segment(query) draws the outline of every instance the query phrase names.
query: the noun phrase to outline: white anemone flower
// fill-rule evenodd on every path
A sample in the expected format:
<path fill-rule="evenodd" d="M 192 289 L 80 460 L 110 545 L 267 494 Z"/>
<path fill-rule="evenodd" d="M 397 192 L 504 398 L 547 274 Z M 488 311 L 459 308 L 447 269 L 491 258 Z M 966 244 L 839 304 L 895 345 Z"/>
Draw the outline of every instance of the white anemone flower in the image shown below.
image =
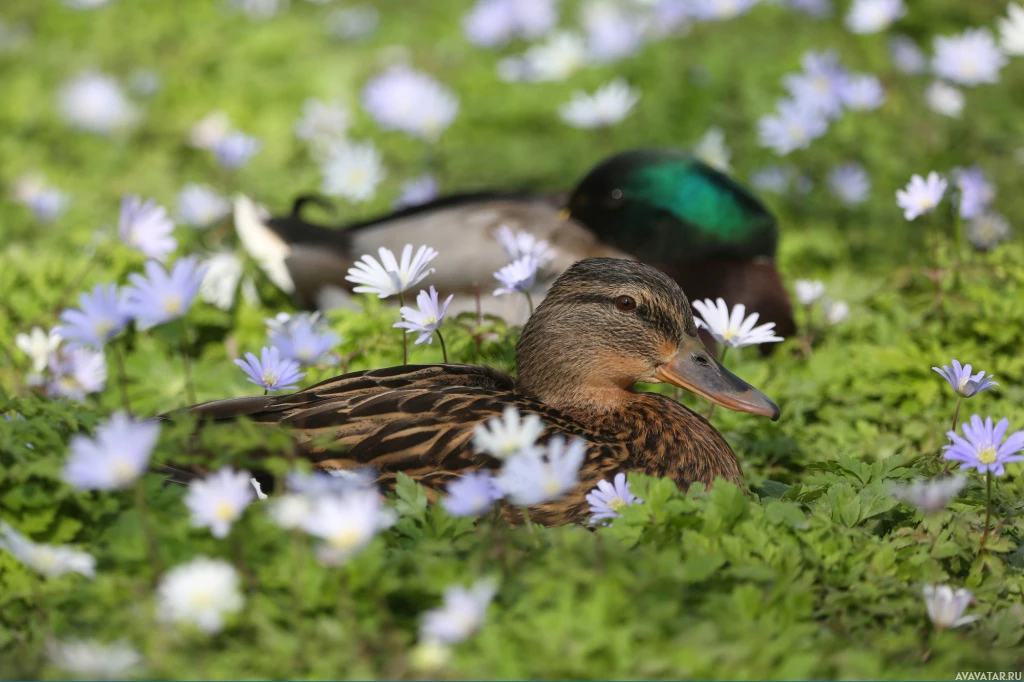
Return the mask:
<path fill-rule="evenodd" d="M 189 488 L 185 498 L 185 503 L 192 515 L 192 526 L 197 527 L 209 527 L 213 536 L 219 539 L 226 537 L 233 523 L 239 519 L 243 511 L 253 500 L 255 496 L 250 480 L 252 475 L 246 471 L 235 471 L 229 467 L 225 467 L 203 479 L 192 484 Z"/>
<path fill-rule="evenodd" d="M 46 647 L 49 660 L 53 665 L 70 674 L 81 679 L 123 679 L 142 663 L 143 659 L 136 649 L 123 640 L 106 645 L 93 640 L 70 639 L 61 641 L 49 641 Z"/>
<path fill-rule="evenodd" d="M 624 120 L 632 111 L 640 96 L 638 91 L 630 87 L 624 79 L 616 79 L 597 90 L 591 95 L 579 90 L 574 92 L 569 102 L 560 108 L 560 115 L 563 121 L 574 127 L 588 129 L 608 127 Z"/>
<path fill-rule="evenodd" d="M 453 644 L 463 641 L 480 629 L 483 623 L 487 609 L 497 591 L 497 586 L 494 581 L 485 579 L 478 582 L 468 589 L 460 586 L 451 587 L 445 590 L 443 606 L 423 613 L 420 629 L 420 641 L 441 644 Z"/>
<path fill-rule="evenodd" d="M 722 297 L 714 300 L 693 301 L 693 306 L 700 316 L 695 319 L 697 326 L 708 330 L 717 341 L 729 347 L 737 348 L 766 343 L 782 342 L 783 338 L 775 335 L 775 323 L 766 323 L 755 327 L 759 316 L 758 312 L 747 316 L 744 304 L 738 304 L 730 310 Z"/>
<path fill-rule="evenodd" d="M 231 132 L 232 128 L 230 119 L 226 112 L 219 110 L 210 113 L 190 128 L 188 136 L 189 145 L 198 149 L 210 150 Z"/>
<path fill-rule="evenodd" d="M 1019 56 L 1024 55 L 1024 7 L 1012 2 L 1007 8 L 1007 17 L 1000 19 L 998 25 L 1000 36 L 1000 46 L 1005 53 L 1012 56 Z"/>
<path fill-rule="evenodd" d="M 940 80 L 936 80 L 929 85 L 925 92 L 926 105 L 933 111 L 939 114 L 953 118 L 960 118 L 965 104 L 965 97 L 961 89 Z"/>
<path fill-rule="evenodd" d="M 235 299 L 243 273 L 243 262 L 234 252 L 224 251 L 211 254 L 202 261 L 204 272 L 199 291 L 200 298 L 205 301 L 214 305 L 219 309 L 227 311 L 233 307 Z"/>
<path fill-rule="evenodd" d="M 50 357 L 58 348 L 62 340 L 61 336 L 56 331 L 56 327 L 48 333 L 40 327 L 33 327 L 29 333 L 18 334 L 15 338 L 16 347 L 31 359 L 33 372 L 39 373 L 46 369 Z"/>
<path fill-rule="evenodd" d="M 88 553 L 64 546 L 37 544 L 15 530 L 7 522 L 0 521 L 0 548 L 7 551 L 31 569 L 46 577 L 55 577 L 74 572 L 92 579 L 95 575 L 95 558 Z"/>
<path fill-rule="evenodd" d="M 497 489 L 508 496 L 512 503 L 521 506 L 533 506 L 554 500 L 569 491 L 579 483 L 579 470 L 586 454 L 586 442 L 576 437 L 568 441 L 558 434 L 550 439 L 546 448 L 536 448 L 513 456 L 506 461 L 498 475 L 494 479 L 494 484 Z"/>
<path fill-rule="evenodd" d="M 965 616 L 962 614 L 973 600 L 972 592 L 962 588 L 954 591 L 947 585 L 932 586 L 926 585 L 923 590 L 928 616 L 937 629 L 955 628 L 978 620 L 982 617 L 977 615 Z"/>
<path fill-rule="evenodd" d="M 394 524 L 396 516 L 392 510 L 382 505 L 379 493 L 373 489 L 353 489 L 340 496 L 325 496 L 315 499 L 312 513 L 305 519 L 302 528 L 308 533 L 325 541 L 317 550 L 318 559 L 325 565 L 334 566 L 342 564 L 363 549 L 378 533 Z"/>
<path fill-rule="evenodd" d="M 726 143 L 724 131 L 716 126 L 708 129 L 704 135 L 694 146 L 692 151 L 695 157 L 714 169 L 724 173 L 731 172 L 731 152 Z"/>
<path fill-rule="evenodd" d="M 503 460 L 515 455 L 532 450 L 545 427 L 539 416 L 531 413 L 522 418 L 516 407 L 510 405 L 505 408 L 502 417 L 496 417 L 476 426 L 474 430 L 473 443 L 475 449 Z"/>
<path fill-rule="evenodd" d="M 963 488 L 966 482 L 966 477 L 962 474 L 957 474 L 952 476 L 927 480 L 917 480 L 910 484 L 900 485 L 892 484 L 890 491 L 893 497 L 911 504 L 927 514 L 935 513 L 944 510 Z"/>
<path fill-rule="evenodd" d="M 586 43 L 580 36 L 570 32 L 560 31 L 551 34 L 545 42 L 535 44 L 526 51 L 522 59 L 522 67 L 527 79 L 537 81 L 563 81 L 585 65 L 588 53 Z"/>
<path fill-rule="evenodd" d="M 381 153 L 371 142 L 363 143 L 340 141 L 326 147 L 324 159 L 320 166 L 322 181 L 321 190 L 328 196 L 342 197 L 354 203 L 359 203 L 371 200 L 375 196 L 377 187 L 386 176 Z"/>
<path fill-rule="evenodd" d="M 239 577 L 235 568 L 226 561 L 199 557 L 187 563 L 175 567 L 164 575 L 157 589 L 158 601 L 158 619 L 165 622 L 194 625 L 207 634 L 215 634 L 223 628 L 225 616 L 240 611 L 244 604 L 244 598 L 239 589 Z"/>
<path fill-rule="evenodd" d="M 828 324 L 835 325 L 842 323 L 849 317 L 849 305 L 844 301 L 834 301 L 826 297 L 822 302 L 825 320 Z"/>
<path fill-rule="evenodd" d="M 859 34 L 869 34 L 878 33 L 887 29 L 897 20 L 906 14 L 906 9 L 902 0 L 854 0 L 845 19 L 846 26 L 851 32 Z"/>
<path fill-rule="evenodd" d="M 127 487 L 139 479 L 146 469 L 160 430 L 160 423 L 153 421 L 136 421 L 123 412 L 116 412 L 109 421 L 96 428 L 95 439 L 80 435 L 71 436 L 70 445 L 70 454 L 64 470 L 64 480 L 72 486 L 80 490 L 113 490 Z"/>
<path fill-rule="evenodd" d="M 436 270 L 426 267 L 439 253 L 429 246 L 420 246 L 413 256 L 411 244 L 406 244 L 403 249 L 400 262 L 396 260 L 394 252 L 381 246 L 378 250 L 380 261 L 369 255 L 363 255 L 348 272 L 345 279 L 358 285 L 354 288 L 354 292 L 375 294 L 380 298 L 386 298 L 401 293 L 414 286 Z"/>
<path fill-rule="evenodd" d="M 934 171 L 931 171 L 926 180 L 916 173 L 904 189 L 896 191 L 897 205 L 904 210 L 905 219 L 909 221 L 933 211 L 941 201 L 949 183 Z"/>
<path fill-rule="evenodd" d="M 309 98 L 304 101 L 302 115 L 296 122 L 294 128 L 295 136 L 310 143 L 316 143 L 344 137 L 349 127 L 351 121 L 350 111 L 338 101 L 325 102 L 315 98 Z"/>
<path fill-rule="evenodd" d="M 808 306 L 814 304 L 824 295 L 825 289 L 824 283 L 819 280 L 805 280 L 801 279 L 794 282 L 794 287 L 798 301 L 803 305 Z"/>

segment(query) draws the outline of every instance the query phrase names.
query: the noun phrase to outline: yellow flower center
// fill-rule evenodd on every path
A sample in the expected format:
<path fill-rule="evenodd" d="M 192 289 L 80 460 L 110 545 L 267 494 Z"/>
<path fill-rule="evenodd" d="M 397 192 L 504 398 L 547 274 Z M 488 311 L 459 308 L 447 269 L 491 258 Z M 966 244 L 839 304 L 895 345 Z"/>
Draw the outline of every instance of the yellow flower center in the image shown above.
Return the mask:
<path fill-rule="evenodd" d="M 192 593 L 189 602 L 193 610 L 203 610 L 208 608 L 214 604 L 214 595 L 212 591 L 208 589 L 199 589 Z"/>
<path fill-rule="evenodd" d="M 105 319 L 97 322 L 94 326 L 94 332 L 98 338 L 103 338 L 113 329 L 114 325 L 110 320 Z"/>
<path fill-rule="evenodd" d="M 130 481 L 134 478 L 135 470 L 127 460 L 119 458 L 114 461 L 112 468 L 113 474 L 115 480 L 120 483 L 125 483 Z"/>
<path fill-rule="evenodd" d="M 180 296 L 173 294 L 165 298 L 163 302 L 163 309 L 166 314 L 171 315 L 179 315 L 183 310 L 183 302 Z"/>
<path fill-rule="evenodd" d="M 628 506 L 625 501 L 625 500 L 620 497 L 616 497 L 609 501 L 607 506 L 614 512 L 618 512 L 626 506 Z"/>
<path fill-rule="evenodd" d="M 215 508 L 214 515 L 217 520 L 224 521 L 231 521 L 235 516 L 235 509 L 228 501 L 222 501 Z"/>
<path fill-rule="evenodd" d="M 348 527 L 331 536 L 328 541 L 332 547 L 341 551 L 348 551 L 358 546 L 360 539 L 360 534 L 355 527 Z"/>
<path fill-rule="evenodd" d="M 977 459 L 982 463 L 988 465 L 994 464 L 997 459 L 997 452 L 995 446 L 990 446 L 981 450 L 977 454 Z"/>

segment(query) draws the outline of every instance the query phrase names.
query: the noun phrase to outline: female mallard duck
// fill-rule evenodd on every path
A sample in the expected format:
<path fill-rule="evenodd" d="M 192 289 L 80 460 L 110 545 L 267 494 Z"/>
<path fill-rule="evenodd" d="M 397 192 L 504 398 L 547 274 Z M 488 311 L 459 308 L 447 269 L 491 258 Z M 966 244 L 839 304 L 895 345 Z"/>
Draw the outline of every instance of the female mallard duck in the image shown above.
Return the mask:
<path fill-rule="evenodd" d="M 659 394 L 634 391 L 635 382 L 666 382 L 692 391 L 721 406 L 777 419 L 780 411 L 773 401 L 722 367 L 701 343 L 687 299 L 674 281 L 654 268 L 628 260 L 597 258 L 578 261 L 559 277 L 527 323 L 516 348 L 518 375 L 516 379 L 488 367 L 465 365 L 411 365 L 346 374 L 291 395 L 229 399 L 192 407 L 202 417 L 219 421 L 244 415 L 258 423 L 293 427 L 306 455 L 322 470 L 374 468 L 387 488 L 401 471 L 432 489 L 440 489 L 466 471 L 501 466 L 498 460 L 473 450 L 473 429 L 513 405 L 522 413 L 539 415 L 546 426 L 541 442 L 556 434 L 583 438 L 588 446 L 578 485 L 560 500 L 533 508 L 530 517 L 546 525 L 582 520 L 588 507 L 584 496 L 601 480 L 631 469 L 670 478 L 683 489 L 698 481 L 709 485 L 717 476 L 742 485 L 742 470 L 728 443 L 705 419 L 675 401 Z"/>
<path fill-rule="evenodd" d="M 607 256 L 632 258 L 656 267 L 674 278 L 691 298 L 722 297 L 730 304 L 742 303 L 764 320 L 775 322 L 779 335 L 790 336 L 795 329 L 790 302 L 774 263 L 778 234 L 775 219 L 755 197 L 736 182 L 684 152 L 670 149 L 633 150 L 613 156 L 592 169 L 566 198 L 527 193 L 489 192 L 450 196 L 380 218 L 335 229 L 309 223 L 299 216 L 308 198 L 297 199 L 291 215 L 263 220 L 250 200 L 242 199 L 236 204 L 235 225 L 242 241 L 281 289 L 294 294 L 306 306 L 334 307 L 345 304 L 351 285 L 343 279 L 354 260 L 383 246 L 397 252 L 405 243 L 446 245 L 435 262 L 438 272 L 426 281 L 445 293 L 471 294 L 478 284 L 486 291 L 494 273 L 509 261 L 494 233 L 500 225 L 530 232 L 550 243 L 554 256 L 549 268 L 552 277 L 583 257 Z M 526 308 L 509 310 L 510 299 L 497 300 L 487 296 L 483 308 L 518 323 L 525 319 Z M 463 304 L 474 307 L 472 299 L 462 296 Z"/>

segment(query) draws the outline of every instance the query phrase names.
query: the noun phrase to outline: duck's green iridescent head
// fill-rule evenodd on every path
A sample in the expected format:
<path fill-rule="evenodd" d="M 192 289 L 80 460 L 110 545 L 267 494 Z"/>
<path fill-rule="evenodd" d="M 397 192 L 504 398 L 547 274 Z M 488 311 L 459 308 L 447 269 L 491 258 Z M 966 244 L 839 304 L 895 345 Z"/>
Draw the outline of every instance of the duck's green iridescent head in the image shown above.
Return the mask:
<path fill-rule="evenodd" d="M 568 206 L 571 216 L 588 227 L 601 241 L 621 249 L 648 263 L 675 263 L 722 258 L 746 260 L 761 257 L 774 257 L 778 238 L 776 221 L 759 200 L 733 180 L 679 149 L 639 149 L 625 152 L 607 159 L 592 170 L 572 192 Z"/>

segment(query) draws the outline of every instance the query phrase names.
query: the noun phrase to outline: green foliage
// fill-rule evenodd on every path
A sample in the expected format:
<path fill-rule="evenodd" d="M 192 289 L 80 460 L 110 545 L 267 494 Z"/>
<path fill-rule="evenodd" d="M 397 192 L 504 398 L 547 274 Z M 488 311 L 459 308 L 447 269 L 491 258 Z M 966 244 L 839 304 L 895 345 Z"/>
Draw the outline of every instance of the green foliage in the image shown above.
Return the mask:
<path fill-rule="evenodd" d="M 932 260 L 924 235 L 949 229 L 946 215 L 904 222 L 891 196 L 913 173 L 979 163 L 1000 186 L 999 209 L 1020 222 L 1024 199 L 1002 180 L 1020 174 L 1014 152 L 1024 128 L 1017 104 L 1024 81 L 1020 60 L 1004 69 L 1002 85 L 971 88 L 963 121 L 932 115 L 921 104 L 927 81 L 898 74 L 888 63 L 884 36 L 850 36 L 838 20 L 815 22 L 767 5 L 731 23 L 695 26 L 686 38 L 654 42 L 634 59 L 582 71 L 570 85 L 590 89 L 619 73 L 644 92 L 633 118 L 600 136 L 563 127 L 555 113 L 571 89 L 563 84 L 505 85 L 493 76 L 498 55 L 472 48 L 459 34 L 459 18 L 470 2 L 379 3 L 384 19 L 379 33 L 364 43 L 332 43 L 321 30 L 327 8 L 299 1 L 273 22 L 248 22 L 212 0 L 117 0 L 98 12 L 73 12 L 56 1 L 4 0 L 0 20 L 29 25 L 33 39 L 18 52 L 0 55 L 0 177 L 5 185 L 36 168 L 74 198 L 66 218 L 43 228 L 3 190 L 0 200 L 0 414 L 25 418 L 0 421 L 0 518 L 38 542 L 76 545 L 98 557 L 97 578 L 42 579 L 0 551 L 0 678 L 57 677 L 43 652 L 47 637 L 127 638 L 148 661 L 139 675 L 155 678 L 401 678 L 432 674 L 412 668 L 411 654 L 421 613 L 438 605 L 445 587 L 495 575 L 500 587 L 481 633 L 457 647 L 445 676 L 456 678 L 949 678 L 958 670 L 1011 670 L 1024 665 L 1024 478 L 1017 464 L 995 486 L 993 535 L 979 553 L 985 502 L 983 481 L 976 476 L 947 511 L 927 517 L 888 496 L 889 484 L 935 475 L 956 400 L 930 368 L 956 357 L 995 374 L 1001 388 L 965 401 L 961 415 L 1009 416 L 1013 428 L 1024 428 L 1024 305 L 1024 250 L 1019 241 L 971 258 L 937 285 L 921 272 Z M 393 502 L 400 520 L 346 566 L 328 569 L 315 562 L 311 539 L 281 531 L 256 503 L 224 542 L 190 526 L 179 486 L 145 476 L 146 518 L 130 493 L 77 493 L 60 480 L 69 438 L 88 432 L 122 403 L 114 362 L 106 391 L 80 404 L 41 398 L 27 386 L 28 361 L 15 349 L 15 334 L 50 325 L 81 290 L 137 272 L 143 260 L 116 243 L 112 228 L 121 193 L 141 193 L 170 206 L 183 183 L 197 181 L 248 193 L 278 210 L 317 185 L 315 165 L 289 133 L 305 97 L 354 99 L 364 79 L 394 58 L 396 44 L 458 91 L 463 109 L 433 158 L 445 191 L 504 185 L 562 190 L 601 157 L 621 148 L 694 142 L 712 124 L 725 129 L 739 179 L 775 158 L 757 146 L 755 122 L 782 93 L 780 81 L 807 49 L 836 48 L 850 68 L 880 74 L 890 99 L 878 113 L 849 115 L 793 161 L 817 181 L 836 163 L 857 159 L 873 174 L 873 199 L 858 209 L 840 209 L 821 187 L 807 196 L 765 197 L 781 220 L 780 268 L 787 278 L 818 276 L 853 309 L 847 323 L 827 328 L 813 312 L 814 340 L 790 339 L 766 360 L 751 350 L 729 354 L 729 368 L 772 396 L 784 410 L 778 423 L 718 409 L 712 421 L 737 451 L 753 493 L 723 483 L 682 493 L 669 481 L 631 476 L 634 492 L 644 500 L 607 527 L 521 528 L 494 519 L 453 519 L 410 479 L 400 479 Z M 188 318 L 188 345 L 199 401 L 253 393 L 230 359 L 265 343 L 264 318 L 292 305 L 247 262 L 261 302 L 240 301 L 231 313 L 198 304 Z M 157 625 L 152 586 L 165 569 L 199 555 L 223 558 L 242 566 L 247 606 L 217 637 Z M 68 131 L 53 109 L 55 88 L 86 67 L 125 77 L 138 65 L 156 69 L 165 81 L 134 134 L 107 140 Z M 249 467 L 279 477 L 290 467 L 290 436 L 243 422 L 198 434 L 188 419 L 164 426 L 153 464 Z M 123 335 L 129 397 L 136 414 L 153 415 L 182 406 L 186 398 L 178 327 Z M 362 310 L 331 313 L 344 371 L 392 365 L 402 357 L 393 311 L 368 296 Z M 266 146 L 247 168 L 229 178 L 184 141 L 189 125 L 218 107 Z M 451 360 L 513 368 L 516 331 L 497 319 L 463 315 L 444 326 Z M 402 180 L 422 172 L 426 149 L 398 134 L 383 134 L 357 112 L 352 135 L 380 143 L 390 172 L 376 201 L 346 211 L 350 220 L 388 209 Z M 927 623 L 920 587 L 944 582 L 973 590 L 982 620 L 961 630 L 934 632 Z M 900 23 L 919 40 L 995 19 L 990 4 L 937 0 Z M 236 246 L 227 224 L 204 232 L 178 229 L 181 253 Z M 411 348 L 411 362 L 440 360 L 437 343 Z M 159 548 L 159 567 L 152 564 L 143 540 L 146 519 Z M 313 369 L 306 385 L 338 370 Z M 941 263 L 950 265 L 949 239 L 942 239 Z M 683 401 L 700 411 L 707 406 L 689 395 Z"/>

